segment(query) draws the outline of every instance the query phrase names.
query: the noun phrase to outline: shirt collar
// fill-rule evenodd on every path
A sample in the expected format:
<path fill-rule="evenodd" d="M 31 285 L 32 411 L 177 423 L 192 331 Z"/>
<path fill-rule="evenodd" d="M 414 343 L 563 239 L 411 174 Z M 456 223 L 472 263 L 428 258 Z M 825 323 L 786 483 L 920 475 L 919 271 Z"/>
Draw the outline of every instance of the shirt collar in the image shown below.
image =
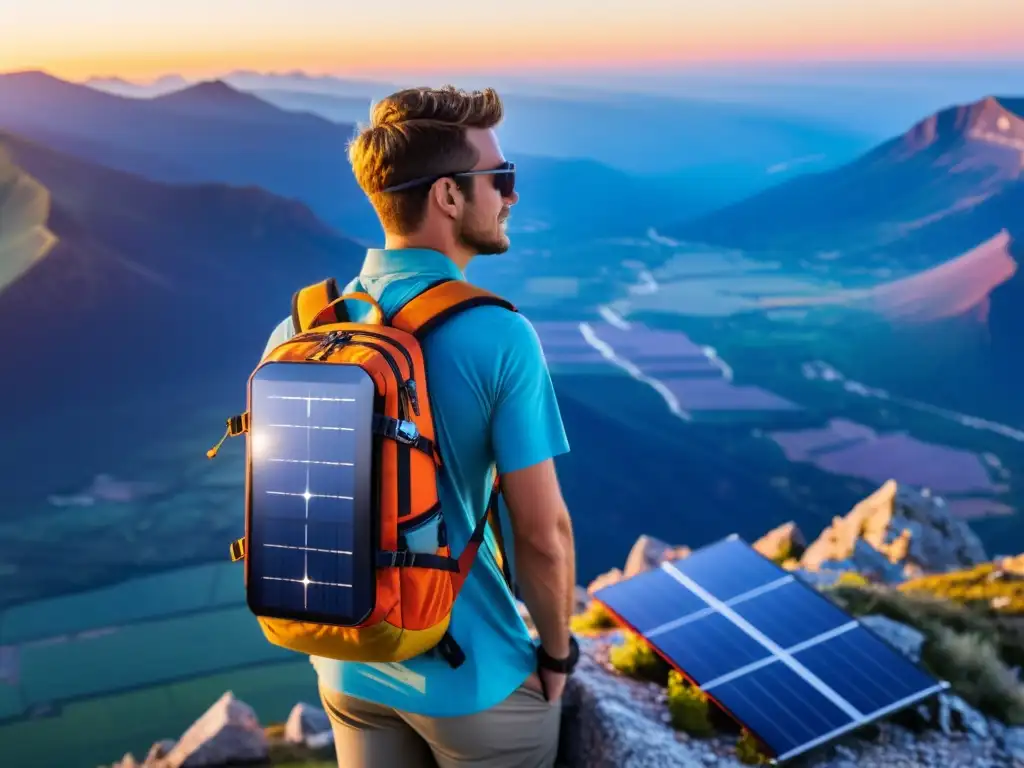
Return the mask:
<path fill-rule="evenodd" d="M 377 278 L 395 275 L 427 274 L 434 276 L 457 280 L 465 280 L 462 270 L 449 258 L 441 252 L 429 249 L 406 248 L 408 249 L 368 249 L 360 274 L 361 278 Z"/>

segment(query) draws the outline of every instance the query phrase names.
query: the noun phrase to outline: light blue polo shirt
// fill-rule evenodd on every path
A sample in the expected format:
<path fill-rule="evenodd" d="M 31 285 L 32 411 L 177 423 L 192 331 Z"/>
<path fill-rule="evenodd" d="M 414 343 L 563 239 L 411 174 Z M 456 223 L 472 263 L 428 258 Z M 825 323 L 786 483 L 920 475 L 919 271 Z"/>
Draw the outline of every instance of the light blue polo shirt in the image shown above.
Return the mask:
<path fill-rule="evenodd" d="M 429 372 L 429 389 L 440 448 L 446 462 L 439 475 L 439 493 L 453 555 L 460 555 L 487 503 L 493 482 L 493 467 L 506 474 L 569 451 L 553 387 L 536 331 L 525 317 L 500 307 L 482 306 L 465 311 L 442 325 L 422 341 Z M 450 631 L 468 657 L 456 670 L 439 657 L 419 657 L 400 664 L 370 664 L 310 658 L 324 687 L 394 708 L 430 716 L 459 716 L 491 708 L 512 693 L 536 667 L 534 646 L 494 556 L 496 544 L 489 526 L 487 536 L 453 609 Z M 388 315 L 426 287 L 441 278 L 464 280 L 463 272 L 441 252 L 418 249 L 388 250 L 370 249 L 358 277 L 343 288 L 342 294 L 362 289 L 377 300 Z M 294 334 L 290 316 L 274 330 L 264 354 Z M 502 528 L 512 568 L 514 564 L 512 531 L 503 505 Z M 361 319 L 369 305 L 356 301 L 345 303 L 353 320 Z"/>

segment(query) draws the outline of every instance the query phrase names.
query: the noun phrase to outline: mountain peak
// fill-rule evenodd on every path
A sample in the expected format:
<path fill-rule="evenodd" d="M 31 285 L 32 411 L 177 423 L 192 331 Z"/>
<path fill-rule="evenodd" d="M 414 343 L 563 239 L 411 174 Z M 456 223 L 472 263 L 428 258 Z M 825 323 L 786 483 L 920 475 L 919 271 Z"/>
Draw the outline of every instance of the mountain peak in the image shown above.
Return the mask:
<path fill-rule="evenodd" d="M 234 104 L 263 102 L 256 97 L 238 90 L 222 80 L 203 81 L 155 98 L 154 101 L 169 103 L 192 103 L 219 104 L 230 103 Z"/>
<path fill-rule="evenodd" d="M 915 152 L 935 144 L 944 144 L 964 140 L 1005 147 L 1024 154 L 1024 98 L 987 96 L 975 102 L 953 106 L 942 110 L 916 123 L 902 138 L 903 148 Z"/>

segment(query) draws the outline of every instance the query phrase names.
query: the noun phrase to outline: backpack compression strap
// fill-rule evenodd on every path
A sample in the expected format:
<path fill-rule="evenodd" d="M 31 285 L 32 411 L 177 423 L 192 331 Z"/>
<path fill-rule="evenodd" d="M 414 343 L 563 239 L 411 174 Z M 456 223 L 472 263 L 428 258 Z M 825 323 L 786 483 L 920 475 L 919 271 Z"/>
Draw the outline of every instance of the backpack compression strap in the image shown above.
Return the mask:
<path fill-rule="evenodd" d="M 301 333 L 309 330 L 313 321 L 324 308 L 339 298 L 340 294 L 335 278 L 330 278 L 320 282 L 301 289 L 293 295 L 292 306 L 292 321 L 296 333 Z"/>
<path fill-rule="evenodd" d="M 514 305 L 497 295 L 462 280 L 444 279 L 433 284 L 409 301 L 391 318 L 390 325 L 410 333 L 421 342 L 428 334 L 459 313 L 478 306 L 500 306 L 512 312 L 518 311 Z M 514 598 L 516 594 L 501 531 L 499 512 L 500 479 L 496 475 L 493 489 L 485 512 L 479 519 L 465 548 L 457 560 L 457 568 L 452 577 L 454 593 L 458 595 L 471 569 L 484 538 L 488 522 L 494 532 L 499 551 L 498 555 L 505 582 Z M 437 647 L 442 657 L 455 669 L 465 661 L 465 654 L 450 633 L 446 632 Z"/>
<path fill-rule="evenodd" d="M 403 305 L 390 321 L 392 326 L 413 334 L 421 342 L 428 334 L 459 313 L 475 307 L 488 305 L 499 306 L 513 312 L 518 311 L 513 304 L 497 295 L 462 280 L 443 279 L 430 286 Z M 490 522 L 498 547 L 499 562 L 507 585 L 515 597 L 516 591 L 512 579 L 500 523 L 498 500 L 500 493 L 500 479 L 496 476 L 493 490 L 485 514 L 478 523 L 465 550 L 459 557 L 459 570 L 456 579 L 456 595 L 474 561 L 478 549 L 483 540 L 486 526 Z"/>
<path fill-rule="evenodd" d="M 410 333 L 420 340 L 445 322 L 461 312 L 478 306 L 491 305 L 503 307 L 516 313 L 516 306 L 497 295 L 462 280 L 444 279 L 433 284 L 409 301 L 391 318 L 390 325 Z"/>

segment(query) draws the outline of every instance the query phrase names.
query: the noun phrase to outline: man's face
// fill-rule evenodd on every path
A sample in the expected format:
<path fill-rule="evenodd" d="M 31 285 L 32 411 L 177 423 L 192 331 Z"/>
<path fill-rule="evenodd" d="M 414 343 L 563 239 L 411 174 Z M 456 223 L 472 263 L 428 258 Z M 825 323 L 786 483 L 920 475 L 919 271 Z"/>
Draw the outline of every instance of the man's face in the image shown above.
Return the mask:
<path fill-rule="evenodd" d="M 502 254 L 511 246 L 506 230 L 506 224 L 510 211 L 510 207 L 518 201 L 518 195 L 515 191 L 510 197 L 504 199 L 494 183 L 494 175 L 468 176 L 469 183 L 473 185 L 473 198 L 466 201 L 461 219 L 456 223 L 457 229 L 456 234 L 463 245 L 480 255 Z M 479 160 L 472 170 L 483 170 L 496 168 L 505 162 L 495 134 L 493 130 L 469 129 L 466 138 L 476 149 L 479 155 Z"/>

